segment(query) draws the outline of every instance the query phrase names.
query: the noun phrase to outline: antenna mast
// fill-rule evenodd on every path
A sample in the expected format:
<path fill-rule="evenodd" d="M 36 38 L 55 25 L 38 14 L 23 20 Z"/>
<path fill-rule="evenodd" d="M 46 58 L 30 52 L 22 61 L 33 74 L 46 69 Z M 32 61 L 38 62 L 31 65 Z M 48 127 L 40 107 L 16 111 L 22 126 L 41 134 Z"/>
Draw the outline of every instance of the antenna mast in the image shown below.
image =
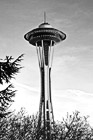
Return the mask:
<path fill-rule="evenodd" d="M 44 12 L 44 23 L 46 23 L 46 12 Z"/>

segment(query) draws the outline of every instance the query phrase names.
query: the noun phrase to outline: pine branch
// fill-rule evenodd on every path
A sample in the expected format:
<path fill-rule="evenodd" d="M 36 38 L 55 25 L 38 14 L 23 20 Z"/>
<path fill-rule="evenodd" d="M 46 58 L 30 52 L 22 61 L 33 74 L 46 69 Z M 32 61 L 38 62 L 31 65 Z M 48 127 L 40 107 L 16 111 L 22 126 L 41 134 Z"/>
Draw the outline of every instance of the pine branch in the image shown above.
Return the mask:
<path fill-rule="evenodd" d="M 7 88 L 1 91 L 0 92 L 0 101 L 1 107 L 5 107 L 6 108 L 10 103 L 11 102 L 15 101 L 11 98 L 15 96 L 15 92 L 17 91 L 12 89 L 14 88 L 12 84 L 10 84 Z"/>
<path fill-rule="evenodd" d="M 17 91 L 12 89 L 14 88 L 12 84 L 10 84 L 7 88 L 1 91 L 0 92 L 0 116 L 1 118 L 6 116 L 10 114 L 10 113 L 12 113 L 7 111 L 10 106 L 10 103 L 15 101 L 11 98 L 15 96 L 15 92 Z"/>
<path fill-rule="evenodd" d="M 22 67 L 21 67 L 20 63 L 23 59 L 22 60 L 23 55 L 24 54 L 20 55 L 17 59 L 13 60 L 15 59 L 11 56 L 9 57 L 10 56 L 6 56 L 6 58 L 4 60 L 0 59 L 1 60 L 0 65 L 0 84 L 3 84 L 3 82 L 9 83 L 12 77 L 13 79 L 16 73 L 17 74 Z M 0 92 L 0 115 L 1 119 L 3 117 L 5 117 L 11 113 L 11 112 L 8 111 L 9 108 L 11 104 L 11 102 L 14 102 L 14 100 L 12 99 L 15 95 L 16 90 L 13 90 L 13 88 L 14 88 L 12 84 L 10 84 L 7 88 L 1 91 Z"/>
<path fill-rule="evenodd" d="M 23 59 L 21 58 L 25 55 L 23 54 L 21 55 L 17 58 L 17 59 L 13 61 L 14 58 L 12 56 L 8 57 L 10 56 L 6 56 L 6 59 L 2 62 L 0 62 L 0 84 L 3 84 L 3 81 L 6 81 L 4 82 L 9 83 L 12 77 L 13 79 L 14 77 L 14 75 L 17 74 L 22 67 L 21 67 L 20 63 Z"/>

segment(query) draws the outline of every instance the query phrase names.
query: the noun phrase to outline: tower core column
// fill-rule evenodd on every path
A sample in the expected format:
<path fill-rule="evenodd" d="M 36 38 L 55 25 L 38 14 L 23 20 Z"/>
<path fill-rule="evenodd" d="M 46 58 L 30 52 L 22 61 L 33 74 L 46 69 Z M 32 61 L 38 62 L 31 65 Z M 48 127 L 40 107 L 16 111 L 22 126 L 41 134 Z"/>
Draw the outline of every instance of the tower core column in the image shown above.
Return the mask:
<path fill-rule="evenodd" d="M 51 133 L 50 134 L 50 129 L 54 128 L 53 127 L 54 122 L 53 111 L 51 96 L 51 76 L 49 75 L 51 75 L 50 71 L 51 73 L 51 68 L 53 56 L 53 51 L 54 47 L 52 45 L 54 44 L 52 40 L 41 40 L 41 43 L 40 42 L 36 44 L 38 58 L 40 70 L 41 80 L 41 95 L 40 100 L 39 113 L 38 126 L 38 130 L 42 129 L 43 127 L 44 131 L 44 136 L 46 140 L 49 140 Z M 40 47 L 39 44 L 41 44 L 41 45 Z"/>

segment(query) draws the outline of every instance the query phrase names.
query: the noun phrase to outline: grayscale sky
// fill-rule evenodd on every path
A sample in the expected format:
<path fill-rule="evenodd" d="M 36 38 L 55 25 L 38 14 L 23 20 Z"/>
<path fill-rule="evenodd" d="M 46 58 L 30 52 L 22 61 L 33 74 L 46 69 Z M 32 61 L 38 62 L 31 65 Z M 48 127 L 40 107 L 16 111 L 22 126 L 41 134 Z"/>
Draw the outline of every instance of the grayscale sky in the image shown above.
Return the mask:
<path fill-rule="evenodd" d="M 90 115 L 90 119 L 92 123 L 93 113 L 93 108 L 92 110 L 93 102 L 93 0 L 0 0 L 0 58 L 5 58 L 6 55 L 11 55 L 16 59 L 20 54 L 24 53 L 25 55 L 22 64 L 24 67 L 21 71 L 21 73 L 16 76 L 16 80 L 13 81 L 16 88 L 18 90 L 15 98 L 15 102 L 12 106 L 18 110 L 22 106 L 26 107 L 29 113 L 34 113 L 38 110 L 40 91 L 40 76 L 37 57 L 36 53 L 36 49 L 31 45 L 24 39 L 24 34 L 36 27 L 43 22 L 43 14 L 45 10 L 47 14 L 47 20 L 53 27 L 58 29 L 64 32 L 67 36 L 66 40 L 55 46 L 55 49 L 52 70 L 52 93 L 55 119 L 61 119 L 66 112 L 70 112 L 78 110 L 84 115 Z"/>

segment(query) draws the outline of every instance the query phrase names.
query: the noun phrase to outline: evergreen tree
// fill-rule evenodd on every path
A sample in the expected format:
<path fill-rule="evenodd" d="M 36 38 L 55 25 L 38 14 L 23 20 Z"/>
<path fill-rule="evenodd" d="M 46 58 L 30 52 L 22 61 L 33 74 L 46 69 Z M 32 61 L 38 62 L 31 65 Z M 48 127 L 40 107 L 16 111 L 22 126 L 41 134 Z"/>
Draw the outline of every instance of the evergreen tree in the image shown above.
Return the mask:
<path fill-rule="evenodd" d="M 7 115 L 11 113 L 11 112 L 8 111 L 9 106 L 10 108 L 10 103 L 13 102 L 12 96 L 13 98 L 15 95 L 16 90 L 14 90 L 14 88 L 10 81 L 11 81 L 12 78 L 15 78 L 15 76 L 19 71 L 22 67 L 21 67 L 20 63 L 22 59 L 23 55 L 24 54 L 20 55 L 17 59 L 13 60 L 15 59 L 11 56 L 9 57 L 10 56 L 6 56 L 6 58 L 4 60 L 0 59 L 0 84 L 3 85 L 5 83 L 9 84 L 8 85 L 5 89 L 0 91 L 0 118 L 6 117 Z"/>

